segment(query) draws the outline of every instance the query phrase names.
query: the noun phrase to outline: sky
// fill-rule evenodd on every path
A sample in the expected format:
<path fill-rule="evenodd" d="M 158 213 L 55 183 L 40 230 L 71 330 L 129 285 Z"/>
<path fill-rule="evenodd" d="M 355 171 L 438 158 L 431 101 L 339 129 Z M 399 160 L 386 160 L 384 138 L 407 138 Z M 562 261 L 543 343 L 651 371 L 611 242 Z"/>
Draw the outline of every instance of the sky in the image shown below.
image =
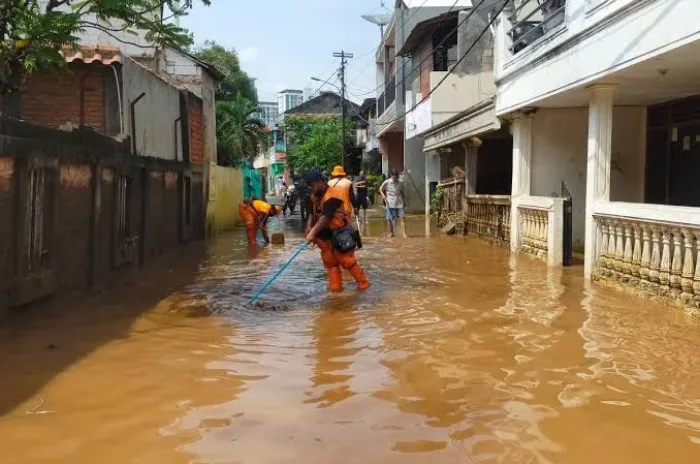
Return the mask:
<path fill-rule="evenodd" d="M 333 53 L 343 50 L 354 54 L 347 67 L 349 99 L 360 102 L 366 97 L 376 97 L 376 69 L 374 55 L 380 39 L 379 27 L 362 19 L 361 15 L 379 11 L 380 0 L 213 0 L 208 8 L 197 2 L 189 15 L 181 19 L 181 25 L 194 33 L 195 43 L 200 44 L 207 40 L 213 40 L 238 52 L 243 69 L 255 79 L 260 101 L 277 101 L 277 92 L 289 88 L 304 90 L 308 88 L 316 89 L 322 84 L 310 80 L 312 76 L 325 80 L 336 74 L 340 60 L 333 57 Z M 393 6 L 393 0 L 388 0 L 385 4 Z M 330 81 L 337 84 L 335 77 Z M 329 85 L 326 90 L 334 90 Z"/>

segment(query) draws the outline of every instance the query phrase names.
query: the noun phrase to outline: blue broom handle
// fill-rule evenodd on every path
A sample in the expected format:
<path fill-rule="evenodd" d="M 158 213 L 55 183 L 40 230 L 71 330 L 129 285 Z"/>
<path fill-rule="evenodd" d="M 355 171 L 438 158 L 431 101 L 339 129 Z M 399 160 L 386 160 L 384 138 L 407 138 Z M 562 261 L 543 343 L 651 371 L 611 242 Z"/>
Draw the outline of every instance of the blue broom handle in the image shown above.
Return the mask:
<path fill-rule="evenodd" d="M 294 253 L 288 261 L 267 281 L 250 300 L 248 304 L 255 302 L 266 289 L 274 282 L 293 261 L 309 244 L 308 242 L 304 242 Z"/>

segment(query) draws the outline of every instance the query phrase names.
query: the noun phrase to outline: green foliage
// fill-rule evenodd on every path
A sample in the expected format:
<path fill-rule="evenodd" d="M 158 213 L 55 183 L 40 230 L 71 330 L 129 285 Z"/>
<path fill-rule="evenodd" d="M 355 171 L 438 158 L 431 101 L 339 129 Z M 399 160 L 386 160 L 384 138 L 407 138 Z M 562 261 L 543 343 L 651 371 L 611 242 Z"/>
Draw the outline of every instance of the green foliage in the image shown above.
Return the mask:
<path fill-rule="evenodd" d="M 191 44 L 191 35 L 185 30 L 163 19 L 163 12 L 170 10 L 170 17 L 183 16 L 192 6 L 192 0 L 185 1 L 179 9 L 174 0 L 0 0 L 0 93 L 5 94 L 19 90 L 23 74 L 55 66 L 64 66 L 65 62 L 59 53 L 63 45 L 76 46 L 78 41 L 78 34 L 86 30 L 94 29 L 128 43 L 122 33 L 136 35 L 138 30 L 153 45 L 171 44 L 184 47 Z M 211 0 L 201 0 L 205 5 L 209 5 Z"/>
<path fill-rule="evenodd" d="M 257 103 L 258 98 L 254 82 L 247 73 L 243 71 L 240 65 L 239 57 L 234 49 L 227 49 L 223 46 L 213 41 L 206 41 L 200 49 L 196 52 L 196 56 L 202 60 L 213 65 L 225 75 L 224 81 L 220 82 L 216 95 L 217 100 L 234 100 L 239 94 L 251 101 Z"/>
<path fill-rule="evenodd" d="M 444 196 L 444 190 L 442 186 L 438 186 L 435 191 L 431 198 L 430 205 L 432 214 L 433 214 L 439 217 L 442 209 Z"/>
<path fill-rule="evenodd" d="M 228 164 L 238 168 L 247 161 L 252 162 L 259 153 L 268 149 L 270 139 L 263 122 L 257 119 L 258 105 L 239 94 L 231 101 L 217 101 L 216 106 L 216 120 L 217 138 L 219 149 Z"/>
<path fill-rule="evenodd" d="M 384 180 L 381 175 L 369 173 L 366 176 L 368 190 L 374 193 L 378 192 Z"/>
<path fill-rule="evenodd" d="M 285 118 L 284 127 L 287 137 L 287 162 L 292 169 L 306 172 L 314 168 L 329 171 L 335 166 L 342 164 L 342 144 L 341 119 L 337 117 L 322 117 L 302 115 L 292 115 Z M 355 128 L 348 120 L 346 130 L 346 140 L 350 142 L 355 139 Z"/>

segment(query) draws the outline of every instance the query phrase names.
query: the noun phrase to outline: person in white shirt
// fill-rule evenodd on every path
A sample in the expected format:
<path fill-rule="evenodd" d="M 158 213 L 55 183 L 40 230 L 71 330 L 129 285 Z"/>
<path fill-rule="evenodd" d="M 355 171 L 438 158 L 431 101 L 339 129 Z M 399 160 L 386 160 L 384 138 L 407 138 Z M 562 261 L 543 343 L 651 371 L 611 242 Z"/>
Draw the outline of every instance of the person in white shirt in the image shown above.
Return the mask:
<path fill-rule="evenodd" d="M 392 237 L 397 235 L 397 224 L 402 237 L 406 237 L 405 214 L 405 206 L 406 202 L 403 182 L 399 178 L 399 170 L 392 170 L 392 176 L 381 185 L 379 191 L 386 205 L 386 218 L 389 224 Z"/>

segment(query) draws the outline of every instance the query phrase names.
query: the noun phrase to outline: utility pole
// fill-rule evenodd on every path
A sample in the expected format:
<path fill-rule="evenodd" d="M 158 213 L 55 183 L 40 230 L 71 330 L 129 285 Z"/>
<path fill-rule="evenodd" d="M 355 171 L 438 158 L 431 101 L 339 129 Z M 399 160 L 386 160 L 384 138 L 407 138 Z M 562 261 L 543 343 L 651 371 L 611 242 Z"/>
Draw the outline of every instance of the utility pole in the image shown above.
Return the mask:
<path fill-rule="evenodd" d="M 341 63 L 339 71 L 339 77 L 341 84 L 341 107 L 342 111 L 341 115 L 342 139 L 342 165 L 345 169 L 346 153 L 347 146 L 346 141 L 346 119 L 347 115 L 346 96 L 346 85 L 345 78 L 347 59 L 352 59 L 354 54 L 348 53 L 344 51 L 334 53 L 333 56 L 337 58 L 341 58 Z"/>

